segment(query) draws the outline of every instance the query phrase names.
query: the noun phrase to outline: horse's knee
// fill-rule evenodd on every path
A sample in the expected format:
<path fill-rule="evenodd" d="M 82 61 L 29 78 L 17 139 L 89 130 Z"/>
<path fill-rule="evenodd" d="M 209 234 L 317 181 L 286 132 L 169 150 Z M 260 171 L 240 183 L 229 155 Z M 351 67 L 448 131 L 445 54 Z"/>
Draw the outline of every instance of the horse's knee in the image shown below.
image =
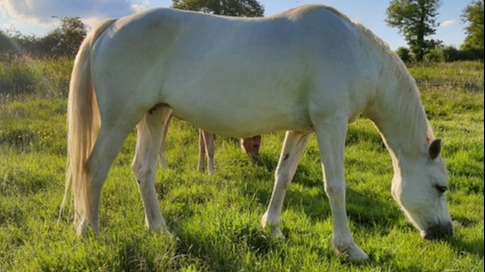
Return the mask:
<path fill-rule="evenodd" d="M 334 197 L 345 197 L 345 185 L 342 183 L 334 183 L 326 182 L 325 185 L 325 191 L 327 195 L 329 198 Z"/>
<path fill-rule="evenodd" d="M 275 179 L 278 187 L 279 186 L 281 189 L 286 190 L 287 190 L 291 184 L 291 176 L 287 169 L 282 169 L 278 168 L 275 173 Z"/>
<path fill-rule="evenodd" d="M 136 174 L 139 170 L 141 168 L 141 164 L 138 162 L 137 158 L 135 158 L 132 163 L 131 166 L 131 168 L 133 172 L 134 173 Z"/>
<path fill-rule="evenodd" d="M 138 183 L 140 183 L 141 173 L 142 166 L 143 166 L 141 162 L 135 157 L 135 158 L 131 165 L 131 168 L 136 178 Z"/>
<path fill-rule="evenodd" d="M 139 186 L 143 187 L 150 179 L 155 173 L 155 169 L 154 169 L 151 167 L 146 167 L 142 165 L 138 164 L 135 164 L 131 166 L 134 173 L 136 180 Z"/>

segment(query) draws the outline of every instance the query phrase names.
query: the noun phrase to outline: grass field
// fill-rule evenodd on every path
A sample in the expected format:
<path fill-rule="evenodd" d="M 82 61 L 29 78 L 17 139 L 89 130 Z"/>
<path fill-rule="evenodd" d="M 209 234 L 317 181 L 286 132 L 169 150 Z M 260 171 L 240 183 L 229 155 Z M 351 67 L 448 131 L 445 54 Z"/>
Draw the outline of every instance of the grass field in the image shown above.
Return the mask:
<path fill-rule="evenodd" d="M 216 174 L 210 177 L 196 171 L 197 155 L 197 129 L 184 122 L 174 120 L 168 135 L 167 157 L 171 170 L 157 172 L 156 186 L 162 210 L 171 231 L 178 239 L 171 239 L 145 229 L 142 204 L 130 166 L 134 153 L 135 135 L 133 131 L 115 162 L 103 191 L 101 214 L 101 233 L 80 239 L 75 236 L 71 212 L 57 222 L 59 208 L 63 194 L 66 150 L 65 95 L 71 64 L 65 60 L 61 63 L 35 60 L 29 61 L 9 60 L 0 62 L 0 145 L 0 271 L 465 271 L 484 271 L 484 100 L 482 63 L 455 63 L 412 67 L 411 71 L 422 85 L 422 100 L 437 136 L 444 140 L 443 155 L 449 168 L 451 187 L 448 197 L 452 217 L 456 221 L 455 236 L 445 241 L 426 242 L 407 221 L 390 194 L 392 171 L 391 159 L 377 132 L 369 121 L 361 120 L 351 125 L 347 139 L 346 168 L 349 218 L 356 242 L 370 255 L 370 260 L 360 264 L 349 263 L 337 257 L 331 250 L 331 225 L 329 205 L 323 190 L 321 168 L 315 138 L 308 146 L 286 198 L 281 228 L 288 239 L 283 241 L 272 237 L 260 227 L 260 219 L 268 204 L 273 186 L 273 176 L 283 138 L 283 132 L 263 136 L 262 163 L 258 165 L 251 164 L 233 139 L 218 137 L 216 141 Z M 457 82 L 461 84 L 441 86 L 425 82 Z M 30 88 L 20 96 L 14 95 L 20 91 L 10 88 Z"/>

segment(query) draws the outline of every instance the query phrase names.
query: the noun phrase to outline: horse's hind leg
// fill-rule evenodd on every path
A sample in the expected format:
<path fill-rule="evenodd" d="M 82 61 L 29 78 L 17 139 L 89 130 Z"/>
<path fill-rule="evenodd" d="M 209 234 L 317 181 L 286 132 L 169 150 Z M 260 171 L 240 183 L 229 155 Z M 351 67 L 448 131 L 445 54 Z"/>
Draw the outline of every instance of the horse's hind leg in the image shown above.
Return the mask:
<path fill-rule="evenodd" d="M 170 117 L 171 109 L 167 107 L 160 107 L 147 113 L 137 127 L 138 131 L 138 135 L 135 158 L 132 164 L 132 168 L 135 174 L 145 210 L 145 217 L 147 226 L 152 230 L 162 230 L 167 231 L 165 222 L 162 216 L 154 183 L 156 173 L 157 157 L 161 145 L 166 123 Z"/>
<path fill-rule="evenodd" d="M 99 214 L 101 191 L 108 174 L 110 168 L 132 127 L 131 126 L 121 127 L 102 124 L 100 130 L 96 143 L 90 156 L 87 163 L 88 173 L 86 188 L 87 193 L 86 200 L 80 197 L 75 198 L 77 212 L 75 221 L 78 225 L 77 234 L 81 236 L 84 234 L 90 224 L 95 232 L 99 232 L 100 225 L 99 222 Z"/>
<path fill-rule="evenodd" d="M 311 137 L 311 134 L 303 134 L 289 130 L 286 134 L 282 152 L 279 161 L 275 174 L 275 184 L 269 206 L 262 219 L 263 228 L 270 227 L 273 234 L 280 237 L 284 237 L 280 229 L 280 221 L 283 204 L 286 192 L 291 183 L 299 162 L 306 146 Z"/>
<path fill-rule="evenodd" d="M 170 123 L 171 118 L 171 114 L 169 115 L 168 115 L 167 119 L 164 123 L 162 134 L 162 138 L 161 143 L 159 154 L 160 163 L 163 169 L 167 169 L 169 168 L 168 165 L 166 158 L 166 139 L 167 133 Z"/>

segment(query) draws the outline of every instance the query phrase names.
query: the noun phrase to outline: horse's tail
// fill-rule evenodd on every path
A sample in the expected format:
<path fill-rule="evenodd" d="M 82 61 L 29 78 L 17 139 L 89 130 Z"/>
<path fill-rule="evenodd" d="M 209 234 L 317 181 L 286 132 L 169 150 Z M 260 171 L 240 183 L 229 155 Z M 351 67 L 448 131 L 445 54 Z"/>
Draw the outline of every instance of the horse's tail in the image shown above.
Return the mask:
<path fill-rule="evenodd" d="M 91 32 L 82 43 L 75 60 L 71 76 L 67 115 L 68 133 L 67 146 L 68 156 L 67 161 L 66 184 L 65 191 L 60 211 L 60 217 L 68 199 L 70 185 L 72 184 L 74 199 L 75 213 L 75 220 L 79 219 L 80 215 L 84 217 L 90 218 L 87 198 L 89 194 L 87 183 L 88 176 L 87 161 L 93 149 L 97 136 L 97 130 L 100 124 L 100 116 L 96 98 L 95 91 L 92 80 L 91 65 L 91 51 L 95 42 L 99 37 L 115 20 L 107 20 Z"/>

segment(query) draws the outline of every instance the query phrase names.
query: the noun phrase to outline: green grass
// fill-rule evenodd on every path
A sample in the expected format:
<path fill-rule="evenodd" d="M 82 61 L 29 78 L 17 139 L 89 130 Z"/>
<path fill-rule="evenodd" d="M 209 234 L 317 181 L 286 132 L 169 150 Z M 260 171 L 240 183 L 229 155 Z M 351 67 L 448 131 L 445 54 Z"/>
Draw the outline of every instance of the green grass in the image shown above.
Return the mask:
<path fill-rule="evenodd" d="M 459 88 L 469 90 L 484 91 L 484 82 L 483 63 L 477 62 L 454 62 L 450 63 L 427 63 L 415 64 L 410 67 L 410 71 L 418 83 L 422 88 L 426 88 L 436 86 L 443 86 L 451 89 L 455 89 Z"/>
<path fill-rule="evenodd" d="M 370 260 L 360 264 L 349 263 L 335 256 L 331 249 L 331 225 L 329 204 L 323 190 L 321 169 L 315 138 L 309 143 L 285 202 L 281 228 L 288 239 L 282 241 L 274 238 L 258 224 L 271 196 L 273 177 L 283 138 L 283 133 L 264 135 L 261 165 L 253 165 L 240 150 L 237 141 L 222 136 L 216 139 L 216 174 L 210 177 L 197 172 L 197 130 L 185 122 L 174 120 L 168 136 L 167 157 L 171 170 L 157 172 L 156 187 L 163 213 L 171 231 L 178 239 L 172 239 L 148 231 L 144 226 L 143 208 L 130 166 L 134 154 L 135 132 L 131 134 L 114 164 L 103 191 L 101 215 L 101 233 L 80 239 L 75 236 L 71 212 L 57 222 L 64 186 L 66 127 L 65 123 L 66 103 L 62 95 L 49 99 L 37 94 L 0 100 L 0 271 L 212 271 L 483 271 L 484 259 L 484 171 L 484 92 L 465 88 L 428 87 L 423 90 L 422 99 L 435 132 L 444 142 L 443 154 L 450 171 L 451 190 L 448 195 L 451 215 L 458 223 L 455 236 L 447 241 L 431 242 L 423 240 L 418 233 L 407 221 L 390 194 L 392 167 L 390 157 L 381 142 L 380 136 L 369 121 L 361 120 L 351 126 L 347 140 L 346 167 L 348 198 L 347 202 L 351 228 L 357 243 L 370 255 Z M 459 68 L 447 66 L 442 69 L 462 69 L 474 81 L 484 81 L 474 71 L 477 64 L 483 72 L 483 64 L 458 63 Z M 430 72 L 430 80 L 441 80 L 439 73 Z"/>

